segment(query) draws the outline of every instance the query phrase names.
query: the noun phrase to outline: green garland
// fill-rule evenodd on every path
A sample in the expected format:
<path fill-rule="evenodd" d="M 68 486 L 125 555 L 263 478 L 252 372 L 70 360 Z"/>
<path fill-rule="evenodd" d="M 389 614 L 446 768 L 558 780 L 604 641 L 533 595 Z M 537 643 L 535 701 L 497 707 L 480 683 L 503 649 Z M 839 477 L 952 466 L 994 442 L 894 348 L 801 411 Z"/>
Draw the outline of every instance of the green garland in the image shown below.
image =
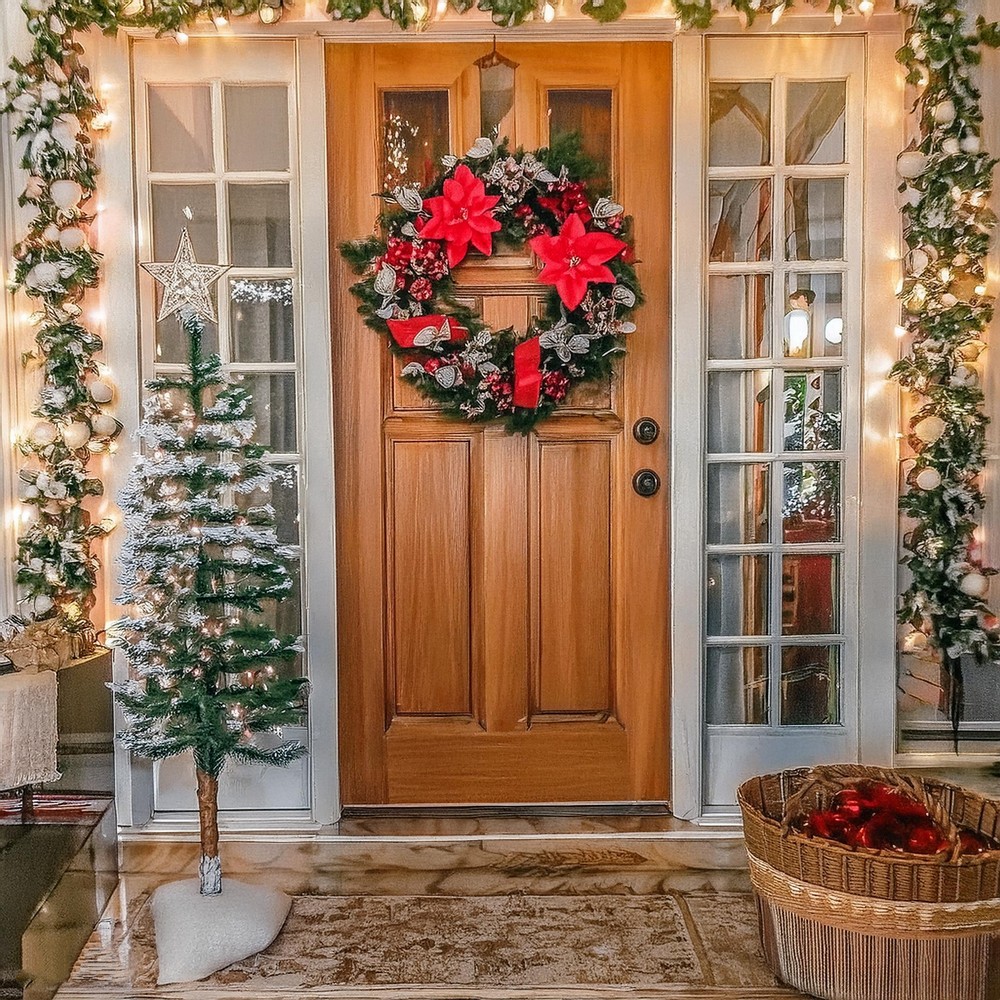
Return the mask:
<path fill-rule="evenodd" d="M 982 663 L 1000 659 L 1000 629 L 985 600 L 989 577 L 997 571 L 983 566 L 974 535 L 984 498 L 981 488 L 987 418 L 977 359 L 986 346 L 983 339 L 993 315 L 993 300 L 987 293 L 984 262 L 997 218 L 988 206 L 995 161 L 981 147 L 980 95 L 969 76 L 979 57 L 977 45 L 997 43 L 997 27 L 980 21 L 967 33 L 960 5 L 954 0 L 930 0 L 917 7 L 897 58 L 907 69 L 907 81 L 921 91 L 915 107 L 921 138 L 914 148 L 899 155 L 900 201 L 908 250 L 900 294 L 905 316 L 899 332 L 911 338 L 909 352 L 894 367 L 891 374 L 914 399 L 908 440 L 916 454 L 899 507 L 912 522 L 903 539 L 903 561 L 911 577 L 902 597 L 899 618 L 912 629 L 903 638 L 903 651 L 916 653 L 933 646 L 946 674 L 951 720 L 956 738 L 962 711 L 963 657 Z"/>
<path fill-rule="evenodd" d="M 912 350 L 893 368 L 893 377 L 917 399 L 909 440 L 917 454 L 899 508 L 913 522 L 903 539 L 909 578 L 899 617 L 912 628 L 902 640 L 907 652 L 933 646 L 951 680 L 952 722 L 960 716 L 962 657 L 985 661 L 1000 658 L 1000 631 L 984 600 L 991 569 L 981 566 L 973 535 L 984 500 L 980 486 L 987 419 L 976 363 L 992 313 L 982 266 L 995 218 L 988 206 L 994 162 L 980 147 L 981 114 L 978 93 L 968 74 L 979 59 L 978 46 L 1000 44 L 1000 27 L 978 20 L 974 30 L 966 30 L 959 0 L 899 0 L 912 19 L 900 57 L 911 84 L 923 88 L 915 109 L 922 133 L 918 147 L 901 158 L 900 200 L 909 251 L 901 295 Z M 86 387 L 93 384 L 101 339 L 79 322 L 78 298 L 99 279 L 99 255 L 74 233 L 61 242 L 57 230 L 85 232 L 96 173 L 87 129 L 99 110 L 73 35 L 94 26 L 110 33 L 123 26 L 178 32 L 199 19 L 256 15 L 258 0 L 24 0 L 23 7 L 34 42 L 29 60 L 12 62 L 6 109 L 16 114 L 15 134 L 28 142 L 23 165 L 30 176 L 20 203 L 35 205 L 38 215 L 18 246 L 12 284 L 38 300 L 37 352 L 28 360 L 43 366 L 45 383 L 36 412 L 39 422 L 21 447 L 36 463 L 22 474 L 24 499 L 34 507 L 35 519 L 20 539 L 17 578 L 37 615 L 91 606 L 97 565 L 89 546 L 106 529 L 88 522 L 82 500 L 101 491 L 101 483 L 87 472 L 88 447 L 72 448 L 86 424 L 93 432 L 112 427 Z M 425 27 L 434 16 L 428 0 L 327 0 L 331 18 L 357 22 L 375 12 L 404 28 Z M 543 0 L 475 0 L 498 26 L 514 26 L 543 15 Z M 744 25 L 766 16 L 775 24 L 793 5 L 791 0 L 728 0 Z M 717 13 L 714 0 L 674 0 L 680 28 L 707 28 Z M 583 0 L 582 11 L 600 21 L 613 21 L 626 12 L 625 0 Z M 839 25 L 843 16 L 872 12 L 872 0 L 817 0 Z M 51 196 L 58 180 L 80 185 L 78 205 L 59 207 L 76 190 L 61 184 L 58 201 Z M 93 435 L 88 444 L 100 451 L 113 434 Z M 450 9 L 462 13 L 474 0 L 447 0 Z M 77 424 L 67 444 L 64 428 Z"/>

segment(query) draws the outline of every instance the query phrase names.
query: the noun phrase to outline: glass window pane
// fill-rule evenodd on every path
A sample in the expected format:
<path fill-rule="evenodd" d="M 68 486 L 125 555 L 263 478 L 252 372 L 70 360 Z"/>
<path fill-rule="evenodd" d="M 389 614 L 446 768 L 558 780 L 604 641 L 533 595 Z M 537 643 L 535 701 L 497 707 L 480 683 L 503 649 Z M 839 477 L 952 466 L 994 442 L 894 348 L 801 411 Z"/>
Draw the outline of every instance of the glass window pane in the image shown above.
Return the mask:
<path fill-rule="evenodd" d="M 781 726 L 805 725 L 834 725 L 840 723 L 840 647 L 836 645 L 790 646 L 781 650 Z"/>
<path fill-rule="evenodd" d="M 237 504 L 243 511 L 253 507 L 270 505 L 275 509 L 277 538 L 284 544 L 293 545 L 299 544 L 299 474 L 296 466 L 280 466 L 289 474 L 286 480 L 276 481 L 268 490 L 257 490 L 248 495 L 240 495 L 237 499 Z"/>
<path fill-rule="evenodd" d="M 727 82 L 710 84 L 709 165 L 714 166 L 745 166 L 764 165 L 770 163 L 771 101 L 771 86 L 769 82 L 734 83 Z"/>
<path fill-rule="evenodd" d="M 228 169 L 232 171 L 283 171 L 289 168 L 289 126 L 288 87 L 281 85 L 258 85 L 254 86 L 226 85 L 224 89 L 225 103 L 226 159 Z"/>
<path fill-rule="evenodd" d="M 447 90 L 387 90 L 382 92 L 382 167 L 383 185 L 387 191 L 401 185 L 415 184 L 422 188 L 428 186 L 439 172 L 441 158 L 450 152 L 450 125 L 449 94 Z"/>
<path fill-rule="evenodd" d="M 215 263 L 219 261 L 215 186 L 211 184 L 167 184 L 153 183 L 151 187 L 153 256 L 157 262 L 173 261 L 183 228 L 188 229 L 197 259 L 202 263 Z"/>
<path fill-rule="evenodd" d="M 707 511 L 707 540 L 709 544 L 750 544 L 767 542 L 769 537 L 769 517 L 770 493 L 769 486 L 770 466 L 766 464 L 713 463 L 708 466 Z"/>
<path fill-rule="evenodd" d="M 246 386 L 254 397 L 254 411 L 257 421 L 256 441 L 275 453 L 294 453 L 297 449 L 296 416 L 296 390 L 294 373 L 282 373 L 277 375 L 255 374 L 244 376 Z"/>
<path fill-rule="evenodd" d="M 809 543 L 839 541 L 841 528 L 841 462 L 802 462 L 783 464 L 783 501 L 782 505 L 783 539 L 786 543 Z"/>
<path fill-rule="evenodd" d="M 769 649 L 765 646 L 715 646 L 707 648 L 706 667 L 706 720 L 709 725 L 767 725 L 769 720 Z"/>
<path fill-rule="evenodd" d="M 155 342 L 156 362 L 166 364 L 188 362 L 188 338 L 182 327 L 177 313 L 155 323 Z M 204 318 L 204 334 L 202 340 L 202 348 L 209 353 L 217 353 L 219 349 L 218 325 Z M 163 294 L 163 286 L 157 282 L 155 296 L 155 309 L 158 316 Z"/>
<path fill-rule="evenodd" d="M 784 451 L 836 450 L 841 447 L 841 407 L 840 372 L 835 370 L 809 370 L 798 372 L 786 372 L 784 378 Z"/>
<path fill-rule="evenodd" d="M 844 177 L 832 178 L 787 178 L 786 183 L 786 257 L 790 260 L 831 260 L 844 258 Z"/>
<path fill-rule="evenodd" d="M 612 172 L 612 158 L 614 145 L 612 99 L 612 91 L 607 89 L 591 90 L 548 90 L 549 138 L 553 143 L 568 135 L 574 134 L 579 136 L 583 153 L 597 164 L 600 170 L 593 180 L 595 188 L 609 189 Z"/>
<path fill-rule="evenodd" d="M 293 587 L 288 596 L 282 601 L 269 601 L 264 604 L 260 620 L 272 626 L 279 635 L 289 635 L 298 636 L 302 634 L 302 629 L 301 562 L 293 560 L 287 565 L 293 578 Z M 293 661 L 279 668 L 281 675 L 293 677 L 302 676 L 303 671 L 302 654 Z"/>
<path fill-rule="evenodd" d="M 252 267 L 290 267 L 292 263 L 289 188 L 287 184 L 229 184 L 230 233 L 232 262 L 235 266 Z"/>
<path fill-rule="evenodd" d="M 789 82 L 787 90 L 787 122 L 785 159 L 787 164 L 823 164 L 844 163 L 845 154 L 846 81 L 829 81 Z"/>
<path fill-rule="evenodd" d="M 709 182 L 709 209 L 710 261 L 751 261 L 768 260 L 771 256 L 772 204 L 771 181 L 766 179 L 728 180 L 716 179 Z"/>
<path fill-rule="evenodd" d="M 782 556 L 782 633 L 786 635 L 820 635 L 837 633 L 839 629 L 840 584 L 839 577 L 839 556 L 835 554 L 798 554 Z"/>
<path fill-rule="evenodd" d="M 157 85 L 147 87 L 148 103 L 148 131 L 150 139 L 150 169 L 154 172 L 188 173 L 214 171 L 211 95 L 208 85 L 190 86 L 171 86 Z"/>
<path fill-rule="evenodd" d="M 843 353 L 842 343 L 845 331 L 843 292 L 843 275 L 839 273 L 818 273 L 790 272 L 787 279 L 786 311 L 784 318 L 783 346 L 784 354 L 790 357 L 837 357 Z"/>
<path fill-rule="evenodd" d="M 240 278 L 230 281 L 230 310 L 234 359 L 238 362 L 293 362 L 295 353 L 294 334 L 293 284 L 291 279 L 264 280 Z"/>
<path fill-rule="evenodd" d="M 713 359 L 744 359 L 768 357 L 770 353 L 771 279 L 769 275 L 710 275 L 709 279 L 708 320 L 709 357 Z"/>
<path fill-rule="evenodd" d="M 712 636 L 749 635 L 763 635 L 768 633 L 768 558 L 763 556 L 714 555 L 708 558 L 707 585 L 707 633 Z"/>
<path fill-rule="evenodd" d="M 771 371 L 764 370 L 748 372 L 711 372 L 707 383 L 708 453 L 750 453 L 770 450 Z"/>

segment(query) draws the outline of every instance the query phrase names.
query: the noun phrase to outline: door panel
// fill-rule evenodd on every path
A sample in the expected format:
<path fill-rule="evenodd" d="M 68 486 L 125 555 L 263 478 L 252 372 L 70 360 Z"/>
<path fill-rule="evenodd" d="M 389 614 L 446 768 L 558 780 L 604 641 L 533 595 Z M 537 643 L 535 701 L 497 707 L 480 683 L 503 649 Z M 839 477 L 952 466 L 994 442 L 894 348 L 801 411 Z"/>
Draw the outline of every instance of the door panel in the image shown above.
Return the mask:
<path fill-rule="evenodd" d="M 633 472 L 647 465 L 668 482 L 666 428 L 654 445 L 638 445 L 629 430 L 640 415 L 667 421 L 667 349 L 669 44 L 503 45 L 502 54 L 518 63 L 514 105 L 503 124 L 514 145 L 547 146 L 551 120 L 560 128 L 581 127 L 606 168 L 615 195 L 634 215 L 640 279 L 647 297 L 625 360 L 608 383 L 579 388 L 557 413 L 526 437 L 446 418 L 399 376 L 401 364 L 358 318 L 348 289 L 352 278 L 338 257 L 333 273 L 342 795 L 346 804 L 664 800 L 668 791 L 668 490 L 651 499 L 637 497 L 630 485 Z M 437 150 L 446 127 L 451 150 L 465 151 L 479 133 L 479 45 L 409 44 L 394 46 L 331 45 L 328 51 L 332 230 L 335 243 L 372 231 L 383 177 L 421 174 L 425 148 Z M 459 293 L 492 327 L 526 329 L 542 298 L 536 268 L 527 252 L 471 259 L 454 274 Z"/>

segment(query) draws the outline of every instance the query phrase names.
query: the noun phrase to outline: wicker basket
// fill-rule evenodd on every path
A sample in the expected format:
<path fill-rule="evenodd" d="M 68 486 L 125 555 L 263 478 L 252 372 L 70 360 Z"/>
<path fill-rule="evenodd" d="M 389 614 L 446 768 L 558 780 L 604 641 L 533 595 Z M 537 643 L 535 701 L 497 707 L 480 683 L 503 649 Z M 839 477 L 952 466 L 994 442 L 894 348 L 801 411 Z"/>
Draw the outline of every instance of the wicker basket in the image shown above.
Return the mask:
<path fill-rule="evenodd" d="M 768 965 L 781 981 L 826 1000 L 1000 1000 L 1000 850 L 953 860 L 946 855 L 926 857 L 856 849 L 790 830 L 791 817 L 827 805 L 832 789 L 866 779 L 892 784 L 925 801 L 933 816 L 953 834 L 958 825 L 1000 840 L 1000 802 L 950 784 L 904 777 L 893 771 L 855 765 L 840 765 L 758 776 L 738 789 L 752 882 L 757 900 L 762 944 Z"/>

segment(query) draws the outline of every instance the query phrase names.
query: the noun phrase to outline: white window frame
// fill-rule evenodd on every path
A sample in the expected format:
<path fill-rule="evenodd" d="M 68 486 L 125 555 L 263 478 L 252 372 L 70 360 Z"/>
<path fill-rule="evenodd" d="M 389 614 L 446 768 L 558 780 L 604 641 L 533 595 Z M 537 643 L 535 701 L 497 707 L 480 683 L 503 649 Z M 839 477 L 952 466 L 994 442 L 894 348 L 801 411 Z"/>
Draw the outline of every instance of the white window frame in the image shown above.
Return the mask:
<path fill-rule="evenodd" d="M 895 357 L 894 319 L 898 310 L 894 295 L 899 248 L 892 165 L 903 131 L 903 92 L 894 56 L 898 35 L 861 35 L 865 106 L 869 111 L 863 143 L 863 164 L 875 167 L 865 173 L 864 205 L 848 203 L 848 211 L 863 211 L 858 242 L 849 252 L 863 256 L 859 284 L 864 298 L 853 309 L 864 330 L 862 345 L 846 363 L 862 373 L 843 383 L 845 450 L 850 452 L 850 425 L 860 429 L 861 441 L 854 444 L 857 487 L 844 475 L 844 537 L 854 521 L 859 557 L 855 574 L 843 565 L 845 595 L 857 594 L 854 615 L 846 603 L 841 630 L 848 640 L 843 656 L 865 666 L 842 692 L 845 720 L 857 737 L 830 741 L 833 755 L 890 764 L 895 737 L 896 476 L 898 409 L 896 389 L 884 378 Z M 686 432 L 672 435 L 673 535 L 672 609 L 673 663 L 689 665 L 683 672 L 674 667 L 672 809 L 680 818 L 728 821 L 732 808 L 706 809 L 706 732 L 703 690 L 704 552 L 704 455 L 706 432 L 702 378 L 678 378 L 676 373 L 702 371 L 706 336 L 707 254 L 679 255 L 674 266 L 673 424 Z M 707 45 L 726 37 L 680 36 L 675 42 L 675 136 L 686 137 L 674 166 L 675 199 L 674 244 L 691 246 L 691 233 L 700 233 L 699 247 L 707 240 Z M 785 73 L 793 78 L 811 75 L 809 56 L 840 41 L 835 37 L 757 37 L 741 34 L 724 43 L 733 46 L 733 77 L 760 78 L 757 67 L 767 67 L 767 77 Z M 762 762 L 779 761 L 784 744 L 771 745 L 776 739 L 801 744 L 800 733 L 749 728 L 735 748 L 758 749 Z M 821 727 L 795 727 L 822 741 Z M 774 288 L 774 301 L 784 303 L 784 288 Z M 854 677 L 848 661 L 844 682 Z M 863 487 L 864 517 L 860 517 Z"/>

